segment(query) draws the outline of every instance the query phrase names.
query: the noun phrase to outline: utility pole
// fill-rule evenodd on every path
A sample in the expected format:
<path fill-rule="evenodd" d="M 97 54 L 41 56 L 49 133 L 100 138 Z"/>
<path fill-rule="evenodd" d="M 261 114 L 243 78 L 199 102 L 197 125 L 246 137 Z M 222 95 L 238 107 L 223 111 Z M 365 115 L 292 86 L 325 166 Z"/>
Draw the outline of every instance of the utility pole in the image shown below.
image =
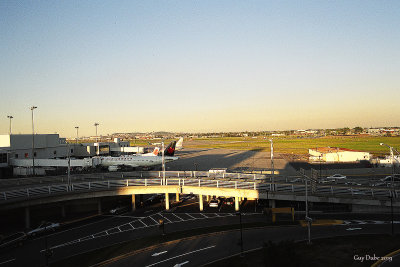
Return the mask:
<path fill-rule="evenodd" d="M 32 119 L 32 164 L 33 172 L 33 176 L 35 176 L 35 164 L 34 159 L 35 161 L 34 146 L 34 109 L 38 108 L 35 106 L 33 106 L 29 109 L 31 109 Z"/>

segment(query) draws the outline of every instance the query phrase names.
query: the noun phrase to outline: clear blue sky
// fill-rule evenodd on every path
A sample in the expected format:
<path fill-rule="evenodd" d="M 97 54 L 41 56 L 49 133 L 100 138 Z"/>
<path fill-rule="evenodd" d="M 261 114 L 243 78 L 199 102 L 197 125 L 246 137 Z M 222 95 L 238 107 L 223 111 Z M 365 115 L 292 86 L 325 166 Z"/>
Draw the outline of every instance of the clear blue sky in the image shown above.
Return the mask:
<path fill-rule="evenodd" d="M 0 2 L 0 133 L 8 133 L 8 115 L 13 115 L 13 133 L 31 133 L 30 106 L 35 105 L 35 127 L 38 133 L 60 133 L 63 137 L 75 136 L 75 126 L 79 126 L 81 135 L 93 135 L 95 131 L 94 122 L 100 122 L 99 133 L 166 130 L 171 131 L 224 131 L 383 126 L 400 125 L 400 1 L 107 1 L 4 1 Z"/>

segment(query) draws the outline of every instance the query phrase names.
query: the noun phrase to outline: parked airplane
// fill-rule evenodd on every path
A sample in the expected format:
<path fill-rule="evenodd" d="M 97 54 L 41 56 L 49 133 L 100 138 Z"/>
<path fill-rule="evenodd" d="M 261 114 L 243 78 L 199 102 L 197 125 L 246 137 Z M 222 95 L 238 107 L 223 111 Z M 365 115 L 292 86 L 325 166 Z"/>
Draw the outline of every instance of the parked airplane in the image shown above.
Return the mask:
<path fill-rule="evenodd" d="M 177 141 L 175 150 L 178 150 L 176 151 L 181 150 L 183 149 L 183 137 L 182 137 Z"/>
<path fill-rule="evenodd" d="M 132 155 L 116 157 L 100 157 L 101 161 L 100 166 L 108 167 L 109 171 L 116 171 L 119 167 L 126 166 L 135 167 L 133 168 L 140 167 L 149 167 L 163 164 L 162 163 L 162 152 L 158 152 L 160 151 L 157 147 L 153 152 L 148 154 L 142 155 Z M 166 163 L 173 161 L 178 159 L 178 157 L 174 157 L 175 149 L 176 145 L 176 141 L 172 141 L 167 147 L 164 151 L 164 159 Z"/>

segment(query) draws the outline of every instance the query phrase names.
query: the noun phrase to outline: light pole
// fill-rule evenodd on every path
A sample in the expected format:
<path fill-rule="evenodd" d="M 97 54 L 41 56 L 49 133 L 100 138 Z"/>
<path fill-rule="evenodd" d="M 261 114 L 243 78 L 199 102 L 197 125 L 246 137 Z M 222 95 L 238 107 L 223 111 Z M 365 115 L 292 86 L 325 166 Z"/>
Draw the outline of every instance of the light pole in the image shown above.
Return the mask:
<path fill-rule="evenodd" d="M 79 126 L 75 126 L 76 132 L 76 144 L 78 144 L 78 134 Z"/>
<path fill-rule="evenodd" d="M 29 109 L 31 109 L 32 119 L 32 162 L 33 172 L 33 176 L 35 176 L 35 166 L 34 157 L 35 159 L 34 150 L 34 109 L 38 108 L 35 106 L 33 106 Z"/>
<path fill-rule="evenodd" d="M 94 125 L 96 129 L 96 141 L 98 141 L 97 128 L 97 126 L 100 124 L 96 122 Z"/>
<path fill-rule="evenodd" d="M 273 191 L 274 189 L 275 191 L 274 187 L 275 189 L 274 180 L 274 165 L 273 156 L 274 158 L 273 149 L 273 139 L 268 140 L 270 141 L 271 145 L 271 162 L 272 177 L 271 179 Z"/>
<path fill-rule="evenodd" d="M 164 148 L 164 142 L 162 142 L 162 164 L 163 180 L 163 185 L 166 185 L 165 174 L 165 163 Z"/>
<path fill-rule="evenodd" d="M 241 248 L 241 252 L 240 257 L 243 257 L 244 256 L 243 251 L 243 237 L 242 222 L 242 217 L 241 212 L 239 207 L 239 211 L 235 214 L 239 216 L 240 222 L 240 228 L 241 238 L 240 242 Z"/>
<path fill-rule="evenodd" d="M 311 228 L 312 218 L 309 217 L 308 202 L 308 181 L 309 177 L 305 175 L 305 170 L 301 168 L 300 171 L 305 181 L 305 206 L 306 210 L 305 219 L 307 221 L 308 231 L 308 243 L 310 246 L 311 242 Z"/>
<path fill-rule="evenodd" d="M 6 117 L 9 118 L 10 121 L 9 126 L 9 134 L 10 136 L 12 132 L 11 129 L 11 121 L 13 118 L 14 117 L 10 115 Z"/>
<path fill-rule="evenodd" d="M 96 122 L 94 125 L 96 129 L 96 135 L 97 149 L 96 153 L 98 156 L 100 151 L 98 141 L 97 130 L 97 126 L 100 124 Z"/>
<path fill-rule="evenodd" d="M 389 148 L 390 150 L 392 165 L 391 185 L 390 199 L 391 203 L 391 225 L 392 235 L 394 235 L 394 221 L 393 204 L 393 199 L 395 191 L 394 188 L 394 174 L 395 170 L 394 169 L 395 167 L 394 162 L 394 158 L 393 147 L 383 143 L 380 143 L 381 146 L 385 146 Z"/>

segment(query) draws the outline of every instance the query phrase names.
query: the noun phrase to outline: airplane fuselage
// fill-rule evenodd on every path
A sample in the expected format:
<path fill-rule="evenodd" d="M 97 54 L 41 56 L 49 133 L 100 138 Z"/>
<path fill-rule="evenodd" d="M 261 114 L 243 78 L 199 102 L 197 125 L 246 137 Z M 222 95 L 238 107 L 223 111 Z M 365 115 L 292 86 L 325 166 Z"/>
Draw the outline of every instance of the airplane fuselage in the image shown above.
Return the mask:
<path fill-rule="evenodd" d="M 160 156 L 121 156 L 119 157 L 101 157 L 101 162 L 100 164 L 105 167 L 114 166 L 121 166 L 142 167 L 146 167 L 160 165 L 162 164 L 162 157 Z M 169 162 L 173 161 L 178 159 L 178 157 L 169 156 L 165 156 L 164 158 L 166 163 Z"/>

